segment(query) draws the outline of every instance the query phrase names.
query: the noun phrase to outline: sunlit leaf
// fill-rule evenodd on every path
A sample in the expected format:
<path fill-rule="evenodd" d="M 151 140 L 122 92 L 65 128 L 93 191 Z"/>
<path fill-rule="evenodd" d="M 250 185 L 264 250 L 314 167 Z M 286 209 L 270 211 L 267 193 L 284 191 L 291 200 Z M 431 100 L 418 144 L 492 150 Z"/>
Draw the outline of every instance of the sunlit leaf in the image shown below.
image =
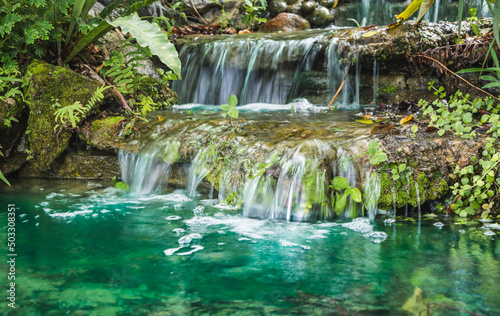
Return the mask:
<path fill-rule="evenodd" d="M 347 178 L 339 176 L 337 176 L 332 180 L 332 184 L 335 190 L 339 191 L 342 190 L 347 189 L 350 185 L 349 186 L 349 181 Z"/>
<path fill-rule="evenodd" d="M 413 119 L 413 115 L 414 114 L 410 115 L 401 119 L 399 123 L 401 125 L 402 125 L 412 120 Z"/>
<path fill-rule="evenodd" d="M 375 123 L 371 120 L 365 119 L 359 119 L 361 120 L 356 120 L 356 122 L 364 124 L 373 124 Z"/>
<path fill-rule="evenodd" d="M 352 188 L 351 195 L 352 199 L 356 202 L 359 203 L 361 203 L 362 199 L 362 196 L 360 190 L 357 188 Z"/>
<path fill-rule="evenodd" d="M 371 37 L 377 34 L 378 32 L 378 30 L 373 30 L 366 32 L 362 34 L 362 37 L 367 37 L 365 38 Z"/>

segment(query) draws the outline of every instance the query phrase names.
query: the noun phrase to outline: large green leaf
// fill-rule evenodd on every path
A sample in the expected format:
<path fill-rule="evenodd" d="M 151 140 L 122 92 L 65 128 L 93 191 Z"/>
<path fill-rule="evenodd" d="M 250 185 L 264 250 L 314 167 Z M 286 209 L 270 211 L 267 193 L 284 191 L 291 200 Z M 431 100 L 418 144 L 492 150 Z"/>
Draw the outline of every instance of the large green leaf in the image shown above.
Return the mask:
<path fill-rule="evenodd" d="M 106 20 L 103 20 L 93 29 L 90 32 L 86 33 L 73 49 L 68 57 L 63 63 L 68 63 L 72 59 L 83 49 L 88 45 L 92 43 L 101 37 L 113 28 Z"/>
<path fill-rule="evenodd" d="M 79 53 L 83 48 L 97 40 L 113 28 L 106 20 L 103 20 L 93 30 L 85 34 L 83 37 L 72 50 L 69 56 L 64 62 L 67 63 Z M 159 0 L 146 0 L 142 2 L 135 3 L 129 7 L 124 16 L 134 13 L 142 7 L 149 5 Z M 103 18 L 108 14 L 122 2 L 116 1 L 106 7 L 101 13 L 100 17 Z"/>
<path fill-rule="evenodd" d="M 109 23 L 113 26 L 121 28 L 124 33 L 129 33 L 134 37 L 135 37 L 139 45 L 143 47 L 149 47 L 151 53 L 159 57 L 161 61 L 171 69 L 181 79 L 181 63 L 174 45 L 169 40 L 161 30 L 157 24 L 148 22 L 140 19 L 136 14 L 133 14 L 128 16 L 118 18 Z"/>

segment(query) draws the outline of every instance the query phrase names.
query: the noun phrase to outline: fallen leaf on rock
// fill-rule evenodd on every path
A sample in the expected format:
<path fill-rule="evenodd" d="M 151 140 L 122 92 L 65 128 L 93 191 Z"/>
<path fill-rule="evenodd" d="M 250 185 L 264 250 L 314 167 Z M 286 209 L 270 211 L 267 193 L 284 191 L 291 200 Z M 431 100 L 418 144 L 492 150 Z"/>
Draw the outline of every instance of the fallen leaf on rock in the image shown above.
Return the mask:
<path fill-rule="evenodd" d="M 367 119 L 359 119 L 361 120 L 356 120 L 356 122 L 364 124 L 373 124 L 375 123 L 371 120 Z"/>
<path fill-rule="evenodd" d="M 251 33 L 249 29 L 243 29 L 245 30 L 241 30 L 237 33 L 240 34 L 247 34 Z"/>
<path fill-rule="evenodd" d="M 377 34 L 379 32 L 376 30 L 371 30 L 373 31 L 369 31 L 362 34 L 362 37 L 367 37 L 365 38 L 371 37 Z"/>
<path fill-rule="evenodd" d="M 413 113 L 412 115 L 405 117 L 400 120 L 399 124 L 402 125 L 412 120 L 413 118 Z"/>

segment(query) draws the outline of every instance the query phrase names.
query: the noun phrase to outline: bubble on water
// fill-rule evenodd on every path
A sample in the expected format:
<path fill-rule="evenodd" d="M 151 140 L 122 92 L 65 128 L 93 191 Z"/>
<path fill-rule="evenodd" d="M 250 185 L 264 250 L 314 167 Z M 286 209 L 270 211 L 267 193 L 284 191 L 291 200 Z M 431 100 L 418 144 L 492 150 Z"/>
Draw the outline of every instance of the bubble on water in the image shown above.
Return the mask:
<path fill-rule="evenodd" d="M 494 221 L 491 219 L 487 219 L 483 218 L 478 220 L 480 221 L 478 222 L 489 223 Z"/>
<path fill-rule="evenodd" d="M 178 253 L 176 254 L 180 256 L 189 255 L 193 253 L 204 249 L 204 247 L 199 245 L 195 245 L 190 247 L 194 250 L 191 250 L 186 252 L 180 253 Z"/>
<path fill-rule="evenodd" d="M 238 241 L 249 241 L 252 239 L 245 237 L 242 237 L 238 238 Z"/>
<path fill-rule="evenodd" d="M 438 221 L 439 222 L 435 222 L 433 225 L 433 226 L 441 228 L 445 225 L 443 223 Z"/>
<path fill-rule="evenodd" d="M 491 224 L 488 226 L 492 229 L 500 230 L 500 224 L 496 223 L 495 224 Z"/>
<path fill-rule="evenodd" d="M 180 249 L 184 247 L 180 247 L 178 248 L 172 248 L 165 250 L 164 251 L 165 255 L 170 256 Z"/>
<path fill-rule="evenodd" d="M 193 213 L 195 216 L 199 216 L 203 214 L 204 207 L 200 205 L 201 206 L 199 206 L 194 209 L 193 208 Z"/>
<path fill-rule="evenodd" d="M 497 235 L 496 234 L 496 233 L 490 230 L 488 230 L 484 232 L 484 235 L 491 236 Z"/>
<path fill-rule="evenodd" d="M 385 241 L 388 236 L 388 234 L 384 232 L 376 231 L 372 232 L 367 234 L 365 234 L 365 237 L 371 240 L 372 242 L 377 243 L 377 244 L 382 242 Z"/>
<path fill-rule="evenodd" d="M 189 235 L 185 236 L 184 236 L 179 239 L 178 242 L 181 247 L 185 247 L 189 245 L 191 243 L 192 239 Z"/>
<path fill-rule="evenodd" d="M 221 243 L 223 242 L 219 243 L 218 242 L 218 246 L 222 246 L 226 244 L 227 243 Z"/>
<path fill-rule="evenodd" d="M 458 231 L 461 233 L 466 233 L 466 231 L 462 229 Z"/>
<path fill-rule="evenodd" d="M 169 216 L 164 219 L 168 220 L 172 220 L 171 221 L 175 220 L 179 220 L 183 218 L 181 216 L 173 215 L 171 216 Z"/>
<path fill-rule="evenodd" d="M 220 231 L 219 229 L 218 234 L 226 234 L 226 232 L 221 230 Z"/>
<path fill-rule="evenodd" d="M 396 222 L 396 220 L 391 218 L 392 219 L 388 219 L 384 220 L 384 224 L 389 225 L 391 225 Z"/>
<path fill-rule="evenodd" d="M 185 229 L 180 228 L 176 228 L 171 231 L 175 232 L 177 237 L 181 235 L 181 234 L 185 232 Z"/>
<path fill-rule="evenodd" d="M 46 197 L 46 199 L 52 199 L 56 197 L 63 197 L 66 195 L 59 193 L 54 192 L 49 194 Z"/>
<path fill-rule="evenodd" d="M 195 233 L 187 235 L 193 239 L 201 239 L 203 238 L 201 234 Z"/>
<path fill-rule="evenodd" d="M 98 217 L 98 215 L 99 214 L 95 213 L 93 214 L 92 215 L 93 219 L 94 218 Z"/>

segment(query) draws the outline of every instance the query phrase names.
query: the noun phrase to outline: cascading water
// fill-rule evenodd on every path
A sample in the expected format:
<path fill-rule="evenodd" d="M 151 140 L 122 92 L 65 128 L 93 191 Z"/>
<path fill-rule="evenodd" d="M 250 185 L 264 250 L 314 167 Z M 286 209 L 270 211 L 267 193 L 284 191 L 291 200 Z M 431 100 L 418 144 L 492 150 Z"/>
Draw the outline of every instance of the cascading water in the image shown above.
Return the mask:
<path fill-rule="evenodd" d="M 170 174 L 170 165 L 175 161 L 178 148 L 178 143 L 167 143 L 156 146 L 142 154 L 132 153 L 121 150 L 118 155 L 122 174 L 123 181 L 129 184 L 132 193 L 143 194 L 157 193 L 161 190 L 163 186 L 167 184 Z"/>
<path fill-rule="evenodd" d="M 235 94 L 240 104 L 261 103 L 284 104 L 297 97 L 299 92 L 296 85 L 301 73 L 310 70 L 313 66 L 322 47 L 321 43 L 329 31 L 321 31 L 303 38 L 296 39 L 290 36 L 263 38 L 248 37 L 207 42 L 194 42 L 183 46 L 179 55 L 183 65 L 182 80 L 174 83 L 174 90 L 178 91 L 180 103 L 220 104 L 225 103 L 230 95 Z"/>

